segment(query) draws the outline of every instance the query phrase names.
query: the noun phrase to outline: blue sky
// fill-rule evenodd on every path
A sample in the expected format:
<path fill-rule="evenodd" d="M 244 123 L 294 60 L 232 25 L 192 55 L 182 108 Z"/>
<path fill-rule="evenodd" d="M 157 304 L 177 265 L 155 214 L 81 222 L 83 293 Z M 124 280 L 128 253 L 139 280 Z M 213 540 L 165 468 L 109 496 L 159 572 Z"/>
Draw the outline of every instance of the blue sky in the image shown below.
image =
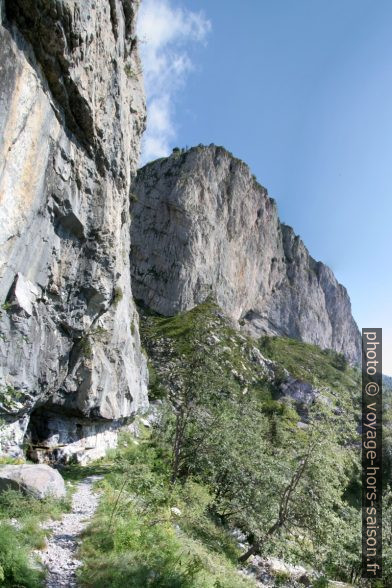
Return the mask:
<path fill-rule="evenodd" d="M 172 147 L 214 143 L 223 146 L 248 163 L 260 182 L 277 201 L 281 219 L 292 226 L 305 242 L 312 256 L 327 263 L 349 291 L 355 319 L 360 327 L 382 327 L 384 331 L 384 372 L 392 374 L 392 315 L 390 308 L 392 285 L 390 235 L 392 201 L 392 2 L 385 0 L 247 0 L 240 3 L 230 0 L 143 0 L 139 34 L 141 38 L 150 120 L 144 143 L 143 162 L 168 153 Z"/>

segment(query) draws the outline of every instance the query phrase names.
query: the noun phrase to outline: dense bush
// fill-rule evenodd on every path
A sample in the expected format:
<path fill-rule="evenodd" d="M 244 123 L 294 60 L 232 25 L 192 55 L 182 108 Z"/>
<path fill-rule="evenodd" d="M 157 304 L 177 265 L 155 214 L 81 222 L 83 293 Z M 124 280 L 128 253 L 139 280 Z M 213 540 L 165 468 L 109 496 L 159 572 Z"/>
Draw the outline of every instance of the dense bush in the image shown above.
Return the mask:
<path fill-rule="evenodd" d="M 11 525 L 0 522 L 0 585 L 8 587 L 22 586 L 26 588 L 42 588 L 43 573 L 32 567 L 29 552 L 31 552 L 32 546 L 21 533 L 20 533 Z"/>

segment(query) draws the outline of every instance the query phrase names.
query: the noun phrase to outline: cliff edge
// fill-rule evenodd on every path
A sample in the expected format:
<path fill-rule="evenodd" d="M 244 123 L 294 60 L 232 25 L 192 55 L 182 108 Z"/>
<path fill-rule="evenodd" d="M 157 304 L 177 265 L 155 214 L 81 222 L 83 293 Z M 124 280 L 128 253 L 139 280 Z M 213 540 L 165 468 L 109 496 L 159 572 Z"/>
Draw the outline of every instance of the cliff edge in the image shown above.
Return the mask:
<path fill-rule="evenodd" d="M 117 429 L 147 404 L 146 363 L 140 348 L 137 313 L 131 295 L 129 259 L 129 187 L 138 162 L 140 137 L 145 125 L 145 102 L 135 29 L 138 1 L 70 0 L 2 0 L 0 4 L 0 98 L 0 301 L 0 373 L 1 451 L 16 455 L 24 443 L 30 444 L 30 454 L 37 460 L 66 461 L 70 459 L 84 460 L 101 454 L 105 448 L 115 443 Z"/>
<path fill-rule="evenodd" d="M 358 362 L 360 355 L 360 334 L 352 316 L 350 302 L 346 289 L 338 282 L 329 268 L 311 257 L 302 241 L 292 229 L 279 221 L 276 204 L 252 175 L 247 165 L 221 147 L 212 145 L 208 147 L 199 146 L 186 151 L 175 150 L 170 157 L 157 160 L 140 169 L 132 187 L 135 201 L 132 208 L 131 255 L 134 296 L 159 313 L 169 316 L 191 308 L 212 295 L 223 310 L 244 329 L 256 337 L 265 334 L 291 337 L 345 354 L 352 363 Z"/>

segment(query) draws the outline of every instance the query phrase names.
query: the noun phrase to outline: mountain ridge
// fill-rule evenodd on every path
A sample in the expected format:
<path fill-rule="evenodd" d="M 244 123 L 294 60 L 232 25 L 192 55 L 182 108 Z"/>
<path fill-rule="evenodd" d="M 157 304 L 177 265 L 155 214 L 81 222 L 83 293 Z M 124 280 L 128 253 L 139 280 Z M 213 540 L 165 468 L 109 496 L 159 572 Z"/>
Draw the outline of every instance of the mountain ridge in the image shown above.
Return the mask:
<path fill-rule="evenodd" d="M 264 334 L 289 336 L 345 354 L 352 363 L 360 363 L 360 334 L 351 313 L 351 305 L 346 289 L 338 283 L 330 268 L 310 255 L 303 242 L 290 226 L 280 222 L 275 201 L 257 181 L 246 164 L 222 147 L 212 145 L 194 147 L 186 151 L 174 150 L 171 156 L 151 162 L 139 169 L 132 187 L 133 195 L 131 234 L 131 265 L 134 296 L 161 314 L 171 315 L 201 303 L 210 294 L 215 295 L 219 305 L 240 327 L 257 337 Z"/>

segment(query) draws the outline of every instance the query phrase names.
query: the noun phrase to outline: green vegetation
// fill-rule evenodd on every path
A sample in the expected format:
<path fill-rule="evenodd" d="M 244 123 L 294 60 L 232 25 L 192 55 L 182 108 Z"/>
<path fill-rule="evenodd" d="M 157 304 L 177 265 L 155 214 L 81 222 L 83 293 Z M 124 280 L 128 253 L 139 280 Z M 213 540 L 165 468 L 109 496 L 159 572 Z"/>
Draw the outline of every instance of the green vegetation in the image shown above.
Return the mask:
<path fill-rule="evenodd" d="M 141 71 L 136 71 L 138 70 L 133 69 L 129 63 L 126 63 L 124 66 L 124 71 L 126 75 L 129 79 L 133 79 L 137 80 L 139 75 L 141 74 Z"/>
<path fill-rule="evenodd" d="M 15 407 L 16 403 L 21 402 L 23 395 L 22 391 L 15 388 L 9 385 L 4 386 L 0 386 L 0 405 L 7 411 L 12 411 Z M 1 428 L 1 421 L 0 426 Z"/>
<path fill-rule="evenodd" d="M 0 389 L 0 401 L 5 397 L 9 397 L 16 400 L 20 399 L 22 395 L 21 391 L 16 389 L 9 385 L 5 386 L 1 386 Z"/>
<path fill-rule="evenodd" d="M 100 341 L 104 341 L 107 338 L 108 334 L 108 330 L 101 326 L 97 326 L 99 327 L 96 327 L 92 330 L 89 333 L 90 336 L 95 337 L 93 338 Z"/>
<path fill-rule="evenodd" d="M 134 319 L 131 323 L 130 328 L 132 336 L 136 335 L 135 334 L 136 329 Z"/>
<path fill-rule="evenodd" d="M 78 347 L 86 359 L 91 359 L 93 356 L 93 349 L 92 340 L 104 342 L 107 338 L 108 334 L 108 330 L 101 326 L 99 326 L 94 328 L 90 331 L 85 333 L 78 341 Z"/>
<path fill-rule="evenodd" d="M 348 366 L 346 360 L 339 354 L 331 350 L 322 350 L 317 346 L 282 337 L 263 337 L 258 341 L 258 346 L 263 355 L 274 361 L 297 379 L 309 382 L 312 386 L 320 391 L 325 399 L 333 404 L 336 412 L 340 413 L 339 423 L 345 419 L 354 431 L 356 423 L 360 420 L 361 402 L 361 375 L 359 369 Z"/>
<path fill-rule="evenodd" d="M 345 359 L 342 355 L 330 350 L 323 350 L 316 346 L 285 337 L 271 337 L 265 336 L 258 341 L 258 345 L 263 354 L 283 366 L 295 377 L 310 382 L 313 386 L 327 385 L 334 389 L 343 390 L 345 394 L 350 393 L 355 398 L 359 399 L 358 386 L 360 382 L 360 374 L 358 369 L 348 367 Z"/>
<path fill-rule="evenodd" d="M 42 586 L 43 574 L 42 572 L 32 567 L 29 558 L 29 551 L 35 546 L 30 543 L 29 538 L 20 533 L 16 532 L 14 527 L 5 523 L 0 523 L 0 584 L 7 587 L 22 586 L 28 588 L 38 588 Z"/>
<path fill-rule="evenodd" d="M 106 464 L 110 472 L 101 483 L 103 498 L 93 524 L 86 534 L 82 549 L 84 565 L 80 573 L 83 587 L 99 587 L 127 585 L 140 586 L 224 587 L 253 585 L 253 581 L 238 574 L 239 559 L 245 561 L 252 552 L 304 565 L 320 573 L 319 586 L 326 585 L 326 577 L 347 581 L 357 581 L 360 569 L 360 518 L 358 508 L 358 451 L 354 420 L 357 413 L 358 374 L 333 353 L 287 339 L 270 339 L 257 342 L 235 331 L 214 302 L 210 300 L 190 311 L 173 317 L 163 317 L 141 308 L 141 332 L 143 345 L 147 352 L 150 377 L 150 398 L 159 399 L 159 416 L 151 432 L 137 443 L 125 438 L 121 448 L 112 454 Z M 308 381 L 320 391 L 322 400 L 309 407 L 305 423 L 298 423 L 301 419 L 289 399 L 280 400 L 279 384 L 287 378 L 287 369 L 297 378 Z M 248 537 L 248 549 L 240 549 L 231 534 L 236 527 Z M 284 585 L 286 578 L 276 576 L 275 585 Z M 263 355 L 271 358 L 275 363 L 263 359 Z"/>
<path fill-rule="evenodd" d="M 244 588 L 254 586 L 254 582 L 242 578 L 236 570 L 236 560 L 239 554 L 235 542 L 222 526 L 211 516 L 209 510 L 212 500 L 207 488 L 199 482 L 190 478 L 184 484 L 170 485 L 170 457 L 154 434 L 150 439 L 146 438 L 137 445 L 131 438 L 123 437 L 119 451 L 112 452 L 103 463 L 111 470 L 99 485 L 102 491 L 100 506 L 93 523 L 86 533 L 81 552 L 85 564 L 80 572 L 81 586 L 95 588 L 132 586 L 136 588 L 143 588 L 147 586 L 163 588 L 214 588 Z"/>
<path fill-rule="evenodd" d="M 261 401 L 271 402 L 271 387 L 266 379 L 265 369 L 257 362 L 255 342 L 251 339 L 243 336 L 233 329 L 211 299 L 189 311 L 172 317 L 162 317 L 141 308 L 141 333 L 143 344 L 158 374 L 162 372 L 162 364 L 168 361 L 174 364 L 172 370 L 165 372 L 166 391 L 170 396 L 173 389 L 174 397 L 185 375 L 193 371 L 193 364 L 197 361 L 200 370 L 214 378 L 218 387 L 220 382 L 237 393 L 241 393 L 246 389 L 246 394 L 251 388 Z M 194 354 L 197 350 L 197 360 Z"/>
<path fill-rule="evenodd" d="M 17 458 L 12 457 L 8 456 L 1 456 L 0 459 L 0 465 L 8 465 L 6 464 L 13 465 L 17 465 L 26 463 L 26 461 L 23 457 Z M 0 421 L 0 425 L 1 427 L 1 423 Z"/>
<path fill-rule="evenodd" d="M 262 338 L 258 342 L 237 332 L 212 300 L 176 317 L 163 317 L 141 308 L 140 330 L 150 376 L 150 398 L 156 400 L 154 426 L 147 428 L 139 422 L 139 439 L 123 436 L 117 449 L 86 469 L 70 465 L 63 474 L 72 482 L 96 472 L 105 476 L 98 484 L 102 493 L 99 508 L 89 528 L 85 531 L 81 552 L 83 565 L 78 574 L 83 588 L 101 588 L 126 586 L 164 588 L 244 588 L 256 585 L 253 579 L 240 573 L 239 568 L 246 565 L 251 554 L 277 558 L 308 568 L 313 587 L 333 586 L 335 580 L 361 586 L 359 443 L 357 428 L 360 394 L 360 374 L 334 352 L 285 338 Z M 32 569 L 23 555 L 42 541 L 44 532 L 29 522 L 32 533 L 15 531 L 9 521 L 16 509 L 0 506 L 5 514 L 4 527 L 20 545 L 24 574 L 37 574 L 20 585 L 38 586 L 40 572 Z M 392 585 L 392 536 L 392 506 L 391 477 L 385 477 L 384 522 L 384 588 Z M 316 400 L 298 413 L 296 403 L 282 393 L 281 383 L 287 382 L 289 372 L 295 379 L 311 383 Z M 391 469 L 391 395 L 385 395 L 386 433 L 384 447 L 388 473 Z M 274 586 L 287 586 L 287 572 L 276 573 Z M 6 571 L 9 556 L 0 541 L 1 564 Z M 239 546 L 232 531 L 242 531 L 247 544 Z M 41 519 L 35 504 L 28 506 L 30 519 Z"/>
<path fill-rule="evenodd" d="M 185 484 L 188 478 L 200 480 L 214 498 L 210 509 L 226 528 L 239 527 L 248 535 L 251 546 L 241 559 L 245 562 L 252 553 L 280 556 L 294 563 L 309 564 L 318 571 L 343 580 L 354 580 L 360 572 L 359 515 L 355 508 L 358 497 L 358 451 L 352 447 L 358 441 L 354 420 L 358 406 L 358 373 L 350 368 L 333 352 L 324 352 L 315 346 L 280 338 L 265 338 L 258 343 L 234 330 L 213 301 L 210 300 L 188 312 L 167 319 L 144 310 L 141 323 L 142 338 L 154 367 L 153 390 L 160 389 L 160 397 L 167 397 L 167 407 L 161 422 L 160 439 L 171 459 L 171 484 Z M 299 427 L 300 418 L 289 400 L 279 401 L 279 385 L 287 376 L 287 369 L 296 378 L 310 382 L 320 393 L 320 401 L 308 410 L 307 423 Z M 336 527 L 340 528 L 340 542 L 336 547 Z M 263 354 L 277 363 L 271 365 L 263 359 Z"/>
<path fill-rule="evenodd" d="M 113 305 L 116 306 L 117 306 L 120 301 L 122 300 L 123 296 L 123 292 L 121 288 L 122 287 L 117 286 L 114 290 L 113 299 Z"/>
<path fill-rule="evenodd" d="M 40 500 L 27 496 L 15 490 L 8 490 L 0 493 L 0 585 L 7 587 L 39 588 L 43 586 L 44 573 L 32 555 L 32 551 L 42 549 L 45 544 L 47 532 L 41 528 L 40 523 L 50 518 L 59 518 L 65 510 L 69 510 L 69 499 L 60 501 L 52 499 Z"/>
<path fill-rule="evenodd" d="M 93 357 L 93 352 L 91 342 L 88 334 L 87 334 L 80 339 L 79 344 L 81 350 L 84 356 L 85 357 L 89 359 Z"/>

